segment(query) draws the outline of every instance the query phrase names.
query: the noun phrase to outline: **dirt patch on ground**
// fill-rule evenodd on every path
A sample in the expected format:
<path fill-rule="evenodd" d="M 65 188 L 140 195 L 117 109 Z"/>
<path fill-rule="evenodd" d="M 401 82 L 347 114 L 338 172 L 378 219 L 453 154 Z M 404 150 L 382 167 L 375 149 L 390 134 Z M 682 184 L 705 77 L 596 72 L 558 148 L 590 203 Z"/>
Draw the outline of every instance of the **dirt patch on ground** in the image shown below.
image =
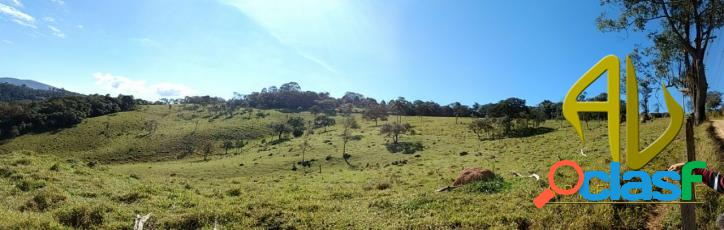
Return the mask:
<path fill-rule="evenodd" d="M 713 126 L 717 135 L 717 136 L 720 140 L 724 140 L 724 120 L 713 120 Z"/>
<path fill-rule="evenodd" d="M 472 169 L 467 169 L 463 170 L 459 176 L 456 179 L 453 184 L 453 186 L 460 186 L 468 184 L 477 181 L 486 181 L 491 179 L 494 177 L 494 173 L 492 171 L 484 169 L 476 168 L 470 168 Z"/>

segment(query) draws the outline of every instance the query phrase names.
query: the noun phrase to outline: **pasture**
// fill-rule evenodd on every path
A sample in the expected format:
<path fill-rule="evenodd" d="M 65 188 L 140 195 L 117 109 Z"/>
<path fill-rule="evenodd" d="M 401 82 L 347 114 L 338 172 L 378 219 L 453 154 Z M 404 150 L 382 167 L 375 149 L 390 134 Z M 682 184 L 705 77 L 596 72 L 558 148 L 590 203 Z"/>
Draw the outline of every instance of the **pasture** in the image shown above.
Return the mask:
<path fill-rule="evenodd" d="M 350 166 L 342 159 L 341 118 L 336 115 L 337 125 L 313 130 L 314 134 L 279 141 L 268 125 L 297 115 L 311 121 L 312 115 L 306 112 L 301 114 L 264 110 L 265 118 L 240 113 L 230 118 L 214 116 L 206 111 L 163 106 L 145 106 L 141 110 L 87 119 L 75 127 L 49 133 L 24 135 L 0 145 L 0 183 L 4 184 L 0 189 L 0 228 L 69 228 L 132 229 L 135 215 L 152 213 L 147 227 L 179 229 L 212 228 L 216 225 L 220 229 L 454 229 L 510 229 L 607 228 L 613 225 L 628 228 L 675 226 L 679 223 L 677 205 L 551 205 L 539 210 L 530 201 L 547 186 L 546 177 L 550 165 L 562 158 L 576 161 L 586 170 L 606 170 L 610 159 L 606 122 L 592 120 L 585 131 L 587 142 L 583 145 L 566 121 L 550 120 L 542 123 L 547 132 L 533 136 L 480 141 L 466 126 L 473 118 L 460 119 L 441 117 L 401 117 L 402 122 L 410 123 L 415 128 L 415 135 L 402 135 L 399 141 L 423 144 L 423 149 L 410 154 L 388 152 L 384 144 L 390 140 L 379 132 L 380 126 L 353 113 L 361 127 L 351 132 L 353 138 L 347 145 Z M 450 192 L 434 192 L 439 188 L 450 184 L 462 169 L 475 167 L 490 169 L 503 178 L 505 186 L 494 192 L 477 192 L 472 189 L 457 189 Z M 705 124 L 696 129 L 698 158 L 707 161 L 712 168 L 719 168 L 718 148 Z M 724 202 L 705 188 L 700 187 L 698 197 L 708 203 L 697 206 L 703 227 L 714 227 L 713 220 Z M 674 143 L 646 167 L 646 171 L 663 170 L 672 163 L 684 160 L 683 131 Z M 655 139 L 668 125 L 668 119 L 661 118 L 641 125 L 642 146 Z M 198 148 L 191 154 L 182 154 L 189 137 L 204 140 L 212 144 L 207 162 Z M 560 185 L 569 182 L 574 172 L 563 169 L 556 175 Z M 247 140 L 243 148 L 223 148 L 224 140 Z M 308 142 L 303 159 L 310 162 L 308 167 L 300 164 L 305 137 Z M 560 197 L 558 201 L 581 201 L 580 197 Z M 513 174 L 542 176 L 540 181 L 527 177 L 518 177 Z"/>

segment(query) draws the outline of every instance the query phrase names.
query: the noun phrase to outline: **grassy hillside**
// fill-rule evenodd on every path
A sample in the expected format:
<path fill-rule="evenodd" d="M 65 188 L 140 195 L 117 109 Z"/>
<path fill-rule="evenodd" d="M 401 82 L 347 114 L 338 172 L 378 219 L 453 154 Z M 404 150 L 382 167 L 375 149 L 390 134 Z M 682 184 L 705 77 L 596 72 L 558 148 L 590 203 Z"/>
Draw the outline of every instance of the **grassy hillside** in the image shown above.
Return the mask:
<path fill-rule="evenodd" d="M 342 159 L 341 121 L 326 131 L 319 129 L 310 137 L 311 149 L 305 155 L 306 160 L 313 159 L 311 167 L 293 166 L 301 160 L 302 137 L 274 145 L 270 142 L 276 138 L 267 127 L 271 122 L 285 120 L 289 116 L 301 116 L 309 121 L 311 114 L 285 114 L 268 110 L 269 117 L 245 119 L 246 115 L 238 115 L 229 119 L 215 118 L 204 112 L 184 110 L 180 107 L 152 106 L 141 110 L 88 119 L 76 127 L 52 133 L 25 135 L 0 146 L 5 153 L 0 160 L 0 183 L 12 185 L 0 187 L 0 196 L 11 198 L 0 201 L 0 227 L 60 227 L 131 228 L 135 214 L 152 213 L 151 226 L 177 228 L 211 228 L 215 223 L 224 228 L 310 229 L 425 228 L 501 228 L 604 228 L 613 225 L 629 228 L 677 224 L 678 206 L 634 206 L 616 207 L 609 205 L 551 205 L 539 211 L 530 201 L 546 187 L 545 177 L 551 164 L 563 158 L 577 161 L 585 170 L 606 169 L 610 158 L 605 122 L 591 122 L 586 133 L 587 143 L 583 146 L 570 126 L 557 120 L 544 123 L 552 132 L 534 136 L 478 142 L 466 126 L 470 119 L 460 119 L 463 124 L 455 124 L 455 118 L 423 117 L 401 117 L 415 127 L 417 134 L 403 136 L 401 141 L 420 141 L 425 149 L 412 154 L 389 153 L 384 146 L 386 139 L 372 122 L 358 120 L 362 128 L 353 132 L 359 139 L 348 144 L 352 169 Z M 505 180 L 503 191 L 488 193 L 474 192 L 469 188 L 446 193 L 434 192 L 438 188 L 448 185 L 462 169 L 471 167 L 491 168 Z M 190 135 L 214 142 L 214 154 L 209 161 L 203 161 L 199 153 L 180 159 L 184 138 Z M 684 158 L 681 136 L 648 166 L 647 170 L 661 169 Z M 652 141 L 669 123 L 665 118 L 641 125 L 642 144 Z M 705 126 L 697 129 L 702 158 L 718 159 Z M 251 143 L 242 149 L 232 149 L 227 155 L 220 146 L 223 140 L 249 138 Z M 513 171 L 527 176 L 533 172 L 542 176 L 542 181 L 514 176 Z M 573 173 L 561 169 L 559 185 L 564 183 Z M 151 133 L 145 128 L 148 121 L 158 122 L 158 129 Z M 576 197 L 562 197 L 560 201 L 581 201 Z M 719 202 L 715 196 L 710 204 Z"/>

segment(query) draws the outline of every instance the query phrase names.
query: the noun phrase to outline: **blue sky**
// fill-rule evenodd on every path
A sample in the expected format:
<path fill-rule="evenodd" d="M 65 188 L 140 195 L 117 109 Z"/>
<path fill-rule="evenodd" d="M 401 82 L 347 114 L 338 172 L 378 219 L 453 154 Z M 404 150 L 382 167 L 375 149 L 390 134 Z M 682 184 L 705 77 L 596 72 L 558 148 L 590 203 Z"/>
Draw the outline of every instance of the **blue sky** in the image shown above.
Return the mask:
<path fill-rule="evenodd" d="M 458 101 L 466 104 L 492 102 L 512 96 L 524 98 L 532 105 L 545 99 L 562 100 L 569 87 L 589 68 L 605 55 L 614 54 L 622 58 L 638 43 L 647 44 L 642 32 L 604 33 L 597 31 L 594 20 L 603 10 L 598 1 L 455 1 L 364 1 L 184 0 L 0 0 L 0 77 L 12 77 L 36 80 L 82 93 L 129 93 L 148 99 L 189 95 L 212 95 L 230 98 L 233 92 L 248 93 L 269 86 L 296 80 L 304 90 L 326 91 L 338 97 L 347 91 L 355 91 L 374 98 L 387 100 L 401 95 L 409 99 L 433 100 L 443 104 Z M 710 46 L 707 65 L 711 90 L 723 90 L 724 46 L 716 43 Z"/>

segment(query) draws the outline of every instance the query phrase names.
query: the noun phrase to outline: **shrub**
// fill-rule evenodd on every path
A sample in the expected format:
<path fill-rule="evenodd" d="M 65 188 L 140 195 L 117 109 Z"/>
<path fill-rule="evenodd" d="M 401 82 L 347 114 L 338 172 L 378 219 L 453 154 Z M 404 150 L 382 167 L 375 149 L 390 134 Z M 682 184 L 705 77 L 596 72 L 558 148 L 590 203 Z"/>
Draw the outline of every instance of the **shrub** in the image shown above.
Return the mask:
<path fill-rule="evenodd" d="M 260 227 L 264 229 L 295 229 L 292 224 L 288 223 L 290 222 L 285 216 L 282 212 L 277 211 L 275 212 L 266 212 L 262 213 L 256 217 L 256 227 Z"/>
<path fill-rule="evenodd" d="M 504 190 L 510 188 L 510 183 L 506 182 L 503 177 L 498 175 L 494 175 L 492 179 L 485 181 L 477 181 L 463 186 L 462 190 L 467 192 L 490 193 L 496 193 Z"/>
<path fill-rule="evenodd" d="M 140 192 L 132 192 L 119 196 L 115 197 L 114 200 L 120 202 L 128 204 L 131 204 L 136 202 L 140 200 L 148 197 L 148 195 L 139 193 Z"/>
<path fill-rule="evenodd" d="M 19 182 L 16 185 L 20 190 L 26 192 L 47 186 L 44 180 L 42 180 L 24 179 Z"/>
<path fill-rule="evenodd" d="M 368 207 L 373 208 L 386 209 L 391 208 L 395 205 L 394 204 L 387 200 L 373 200 L 368 206 Z"/>
<path fill-rule="evenodd" d="M 60 165 L 58 163 L 54 163 L 49 169 L 49 170 L 54 171 L 60 171 Z"/>
<path fill-rule="evenodd" d="M 92 228 L 99 225 L 103 224 L 104 218 L 105 208 L 98 206 L 91 206 L 84 204 L 80 205 L 73 206 L 67 209 L 62 210 L 57 213 L 57 218 L 60 223 L 66 226 L 75 228 L 86 229 Z"/>
<path fill-rule="evenodd" d="M 397 143 L 391 143 L 385 144 L 387 150 L 392 153 L 396 153 L 401 152 L 404 154 L 414 154 L 415 152 L 424 150 L 424 146 L 419 142 L 412 143 L 404 142 L 399 142 Z"/>
<path fill-rule="evenodd" d="M 179 215 L 172 217 L 177 219 L 173 219 L 165 221 L 164 225 L 163 229 L 201 229 L 206 225 L 213 224 L 215 217 L 210 213 L 188 213 L 186 214 Z"/>
<path fill-rule="evenodd" d="M 38 211 L 43 212 L 54 205 L 61 202 L 66 200 L 66 196 L 61 192 L 57 190 L 51 189 L 45 189 L 34 196 L 29 200 L 21 207 L 21 211 L 27 211 L 25 210 L 34 211 Z"/>
<path fill-rule="evenodd" d="M 0 176 L 3 177 L 9 177 L 15 173 L 15 170 L 12 169 L 7 167 L 0 167 Z"/>
<path fill-rule="evenodd" d="M 381 182 L 379 183 L 374 187 L 378 190 L 385 190 L 391 187 L 391 185 L 387 182 Z"/>
<path fill-rule="evenodd" d="M 29 159 L 19 159 L 15 161 L 10 165 L 16 166 L 21 165 L 28 165 L 32 164 L 32 161 Z"/>
<path fill-rule="evenodd" d="M 226 193 L 228 196 L 235 197 L 241 196 L 242 192 L 241 193 L 241 189 L 237 188 L 236 189 L 232 189 L 227 191 Z"/>

